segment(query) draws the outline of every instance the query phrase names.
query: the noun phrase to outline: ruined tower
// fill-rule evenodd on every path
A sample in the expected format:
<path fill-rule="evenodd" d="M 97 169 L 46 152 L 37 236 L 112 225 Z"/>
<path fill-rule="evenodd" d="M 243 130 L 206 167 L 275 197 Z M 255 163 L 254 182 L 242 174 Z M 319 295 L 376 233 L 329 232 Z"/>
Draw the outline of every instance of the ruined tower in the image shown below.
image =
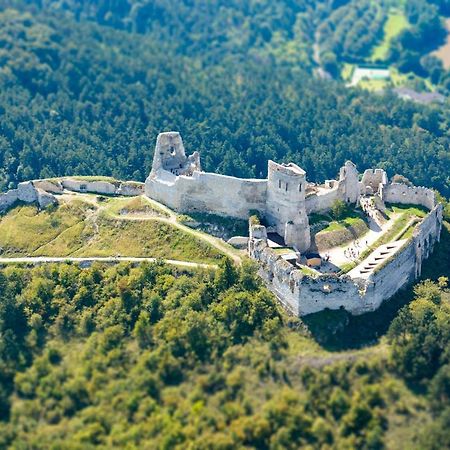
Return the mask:
<path fill-rule="evenodd" d="M 158 134 L 154 155 L 152 167 L 152 174 L 162 169 L 170 172 L 175 175 L 192 175 L 193 171 L 197 170 L 200 171 L 200 160 L 198 152 L 194 152 L 190 157 L 186 157 L 185 150 L 181 136 L 179 132 L 166 132 Z"/>
<path fill-rule="evenodd" d="M 266 209 L 266 216 L 270 225 L 275 226 L 279 235 L 283 237 L 286 245 L 296 247 L 299 251 L 303 252 L 309 249 L 311 241 L 309 223 L 305 205 L 306 177 L 306 172 L 298 166 L 292 163 L 288 164 L 278 164 L 272 161 L 268 161 L 268 179 Z"/>
<path fill-rule="evenodd" d="M 341 193 L 342 197 L 345 202 L 350 204 L 354 204 L 358 203 L 360 196 L 360 191 L 359 174 L 355 164 L 350 161 L 346 161 L 344 165 L 340 170 L 339 175 L 339 180 L 343 190 Z"/>

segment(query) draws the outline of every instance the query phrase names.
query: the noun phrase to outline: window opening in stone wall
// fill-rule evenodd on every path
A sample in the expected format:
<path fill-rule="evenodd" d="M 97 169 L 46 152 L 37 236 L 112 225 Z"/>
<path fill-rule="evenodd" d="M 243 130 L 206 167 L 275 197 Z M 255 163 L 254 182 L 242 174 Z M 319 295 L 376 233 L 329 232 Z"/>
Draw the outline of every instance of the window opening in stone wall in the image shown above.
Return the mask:
<path fill-rule="evenodd" d="M 286 183 L 285 188 L 286 193 L 288 190 L 288 183 Z"/>
<path fill-rule="evenodd" d="M 281 180 L 279 180 L 279 187 L 281 190 Z"/>
<path fill-rule="evenodd" d="M 302 184 L 299 184 L 299 192 L 302 192 Z"/>

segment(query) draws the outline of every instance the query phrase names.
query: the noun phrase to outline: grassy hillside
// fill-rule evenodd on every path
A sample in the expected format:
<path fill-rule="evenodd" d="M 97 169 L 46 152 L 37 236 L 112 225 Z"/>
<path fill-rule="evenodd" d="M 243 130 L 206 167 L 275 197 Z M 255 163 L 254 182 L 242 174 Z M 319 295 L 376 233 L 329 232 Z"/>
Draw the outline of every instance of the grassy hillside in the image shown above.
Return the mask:
<path fill-rule="evenodd" d="M 39 211 L 35 206 L 23 205 L 13 208 L 5 215 L 0 217 L 0 255 L 5 257 L 22 256 L 123 256 L 150 257 L 207 263 L 216 263 L 223 255 L 220 251 L 201 239 L 199 234 L 195 235 L 179 228 L 168 220 L 168 214 L 162 209 L 157 209 L 140 197 L 128 199 L 109 199 L 92 195 L 71 195 L 63 199 L 61 206 Z"/>

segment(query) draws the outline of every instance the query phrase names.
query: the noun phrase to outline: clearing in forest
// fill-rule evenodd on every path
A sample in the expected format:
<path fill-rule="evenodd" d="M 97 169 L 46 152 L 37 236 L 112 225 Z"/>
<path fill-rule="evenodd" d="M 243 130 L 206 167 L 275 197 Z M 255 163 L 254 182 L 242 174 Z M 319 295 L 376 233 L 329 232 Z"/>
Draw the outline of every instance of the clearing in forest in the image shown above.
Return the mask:
<path fill-rule="evenodd" d="M 381 43 L 374 48 L 370 59 L 373 61 L 385 61 L 387 58 L 389 50 L 392 40 L 406 28 L 409 26 L 408 20 L 407 19 L 402 11 L 398 9 L 392 9 L 389 13 L 388 18 L 384 26 L 383 35 L 383 39 Z"/>
<path fill-rule="evenodd" d="M 439 49 L 434 52 L 433 51 L 433 55 L 442 60 L 445 69 L 450 69 L 450 19 L 446 19 L 446 27 L 448 32 L 447 37 L 445 44 L 440 47 Z"/>

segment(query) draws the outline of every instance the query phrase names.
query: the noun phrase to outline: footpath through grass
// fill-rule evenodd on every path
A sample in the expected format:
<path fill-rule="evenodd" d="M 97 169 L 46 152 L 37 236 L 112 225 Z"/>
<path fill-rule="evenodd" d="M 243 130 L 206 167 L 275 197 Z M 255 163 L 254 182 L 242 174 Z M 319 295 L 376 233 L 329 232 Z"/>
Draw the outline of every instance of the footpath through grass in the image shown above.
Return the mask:
<path fill-rule="evenodd" d="M 224 254 L 198 237 L 188 233 L 167 222 L 156 217 L 152 220 L 136 220 L 132 216 L 128 221 L 125 213 L 115 218 L 113 214 L 116 209 L 120 212 L 123 205 L 128 212 L 132 208 L 135 215 L 149 210 L 139 199 L 124 199 L 123 204 L 115 199 L 111 200 L 112 211 L 102 210 L 92 204 L 74 198 L 58 207 L 42 211 L 31 205 L 19 205 L 0 217 L 0 256 L 7 257 L 36 256 L 62 257 L 67 256 L 117 256 L 150 257 L 215 264 Z M 163 216 L 163 212 L 157 212 Z"/>

